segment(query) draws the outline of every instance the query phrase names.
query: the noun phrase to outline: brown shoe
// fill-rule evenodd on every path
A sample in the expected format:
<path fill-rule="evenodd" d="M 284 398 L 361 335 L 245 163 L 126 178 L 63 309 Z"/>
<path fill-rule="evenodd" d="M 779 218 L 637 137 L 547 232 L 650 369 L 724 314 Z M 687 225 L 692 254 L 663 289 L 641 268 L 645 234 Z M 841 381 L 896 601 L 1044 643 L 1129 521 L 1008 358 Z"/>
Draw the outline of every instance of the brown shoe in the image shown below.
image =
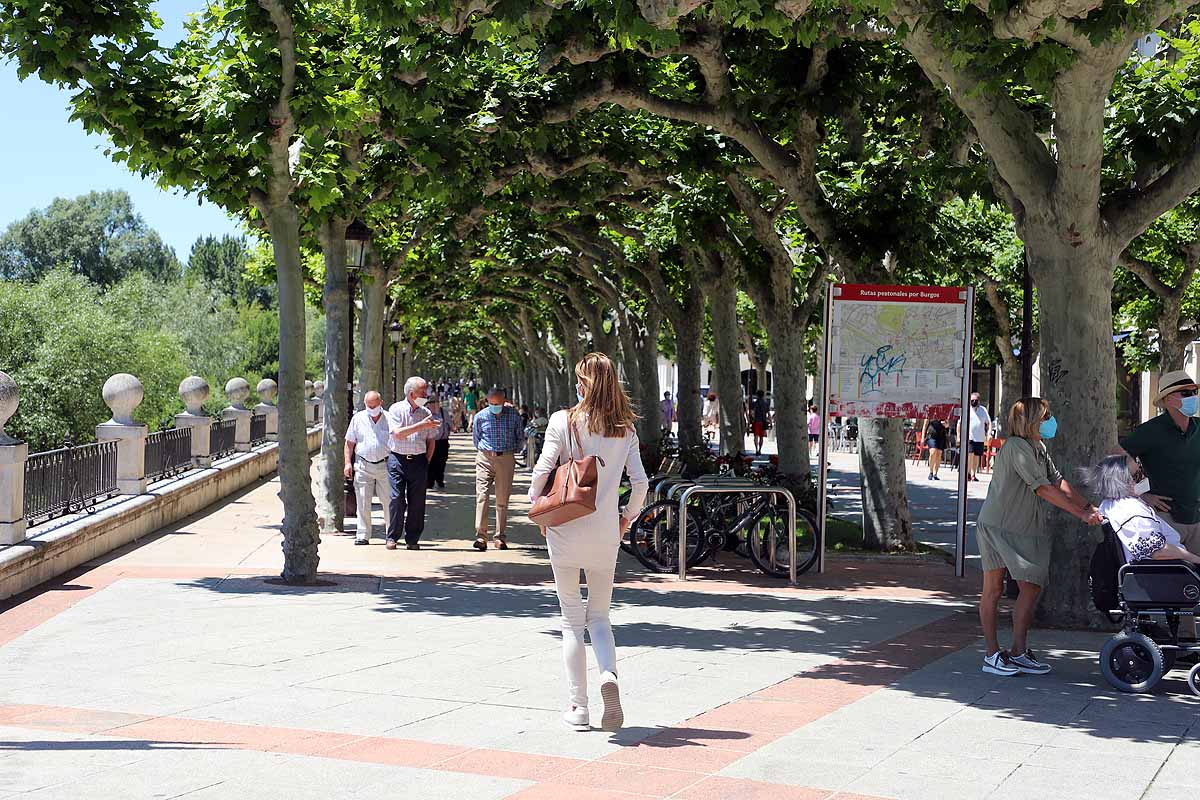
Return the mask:
<path fill-rule="evenodd" d="M 480 551 L 486 551 L 487 547 L 487 543 L 485 539 L 481 538 L 477 538 L 473 544 L 474 548 Z"/>
<path fill-rule="evenodd" d="M 494 544 L 497 549 L 502 550 L 507 550 L 508 546 L 506 540 L 501 538 L 495 540 Z"/>
<path fill-rule="evenodd" d="M 393 550 L 397 549 L 397 541 L 388 539 L 386 543 L 386 550 Z"/>
<path fill-rule="evenodd" d="M 406 545 L 406 549 L 412 551 L 416 551 L 421 549 L 421 545 L 415 542 L 413 543 L 409 543 Z"/>

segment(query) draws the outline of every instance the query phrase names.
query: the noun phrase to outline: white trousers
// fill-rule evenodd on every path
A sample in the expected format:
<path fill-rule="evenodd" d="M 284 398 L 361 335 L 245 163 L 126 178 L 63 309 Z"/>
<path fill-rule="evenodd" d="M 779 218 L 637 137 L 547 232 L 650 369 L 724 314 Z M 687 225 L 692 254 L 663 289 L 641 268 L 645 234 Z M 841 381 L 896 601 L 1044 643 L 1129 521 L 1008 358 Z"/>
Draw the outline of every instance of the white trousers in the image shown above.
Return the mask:
<path fill-rule="evenodd" d="M 389 509 L 391 492 L 388 473 L 388 464 L 386 459 L 378 464 L 369 463 L 360 458 L 355 457 L 353 482 L 357 503 L 357 525 L 356 538 L 360 540 L 370 539 L 372 532 L 372 505 L 373 497 L 378 497 L 381 502 L 385 527 L 389 518 Z"/>
<path fill-rule="evenodd" d="M 606 569 L 585 569 L 588 589 L 586 601 L 581 597 L 580 568 L 552 565 L 556 589 L 562 615 L 562 649 L 568 688 L 568 703 L 584 708 L 588 706 L 587 683 L 587 665 L 584 635 L 585 629 L 590 636 L 594 654 L 600 671 L 616 672 L 616 646 L 609 615 L 616 564 Z"/>

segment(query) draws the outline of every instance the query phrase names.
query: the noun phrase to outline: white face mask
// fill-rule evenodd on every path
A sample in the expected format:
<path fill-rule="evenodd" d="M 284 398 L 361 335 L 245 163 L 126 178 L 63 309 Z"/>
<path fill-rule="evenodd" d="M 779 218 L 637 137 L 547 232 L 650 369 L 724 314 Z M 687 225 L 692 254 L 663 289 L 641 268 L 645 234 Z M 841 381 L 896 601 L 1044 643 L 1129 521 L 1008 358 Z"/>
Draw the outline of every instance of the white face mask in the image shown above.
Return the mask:
<path fill-rule="evenodd" d="M 1151 488 L 1150 480 L 1144 477 L 1143 479 L 1135 484 L 1135 493 L 1139 496 L 1150 492 Z"/>
<path fill-rule="evenodd" d="M 375 418 L 379 417 L 382 413 L 382 409 L 381 405 L 376 407 L 368 407 L 368 412 L 371 417 Z"/>
<path fill-rule="evenodd" d="M 428 398 L 420 397 L 413 398 L 413 403 L 418 407 L 422 408 L 426 406 L 428 402 Z"/>

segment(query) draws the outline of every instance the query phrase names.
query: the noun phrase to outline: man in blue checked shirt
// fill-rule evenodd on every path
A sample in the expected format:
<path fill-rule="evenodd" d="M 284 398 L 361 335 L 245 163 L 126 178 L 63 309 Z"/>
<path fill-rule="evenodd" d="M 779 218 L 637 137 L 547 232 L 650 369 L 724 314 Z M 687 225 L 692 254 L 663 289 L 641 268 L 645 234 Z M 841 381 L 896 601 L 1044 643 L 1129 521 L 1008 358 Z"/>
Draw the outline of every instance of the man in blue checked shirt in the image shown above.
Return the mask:
<path fill-rule="evenodd" d="M 515 470 L 515 453 L 525 447 L 524 426 L 516 409 L 506 403 L 505 389 L 493 385 L 487 393 L 487 408 L 474 416 L 473 441 L 477 450 L 476 469 L 476 539 L 474 546 L 477 550 L 486 551 L 488 538 L 489 500 L 493 487 L 495 491 L 496 517 L 495 546 L 499 549 L 507 549 L 505 534 L 509 499 Z"/>

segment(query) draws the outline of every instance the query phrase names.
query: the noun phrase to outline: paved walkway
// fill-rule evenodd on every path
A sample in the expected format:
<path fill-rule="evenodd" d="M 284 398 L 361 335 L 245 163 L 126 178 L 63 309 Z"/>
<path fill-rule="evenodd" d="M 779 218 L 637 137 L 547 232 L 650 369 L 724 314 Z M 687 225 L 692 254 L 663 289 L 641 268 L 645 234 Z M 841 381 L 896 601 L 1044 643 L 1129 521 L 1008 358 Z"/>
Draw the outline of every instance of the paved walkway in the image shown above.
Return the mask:
<path fill-rule="evenodd" d="M 975 584 L 953 580 L 947 564 L 834 558 L 826 575 L 804 577 L 796 590 L 732 565 L 703 571 L 684 585 L 621 563 L 614 612 L 628 727 L 618 734 L 569 732 L 558 721 L 564 695 L 554 595 L 537 529 L 517 525 L 510 551 L 472 551 L 469 460 L 457 438 L 446 492 L 432 495 L 426 549 L 419 552 L 353 546 L 349 537 L 328 537 L 322 544 L 323 587 L 286 588 L 265 581 L 280 568 L 277 486 L 269 481 L 12 604 L 0 616 L 0 798 L 231 798 L 565 798 L 591 800 L 643 797 L 773 799 L 1065 796 L 1194 798 L 1200 785 L 1197 705 L 1177 678 L 1158 697 L 1117 696 L 1101 683 L 1094 663 L 1101 635 L 1038 632 L 1035 640 L 1057 671 L 1046 678 L 1001 679 L 982 675 L 969 593 Z"/>

